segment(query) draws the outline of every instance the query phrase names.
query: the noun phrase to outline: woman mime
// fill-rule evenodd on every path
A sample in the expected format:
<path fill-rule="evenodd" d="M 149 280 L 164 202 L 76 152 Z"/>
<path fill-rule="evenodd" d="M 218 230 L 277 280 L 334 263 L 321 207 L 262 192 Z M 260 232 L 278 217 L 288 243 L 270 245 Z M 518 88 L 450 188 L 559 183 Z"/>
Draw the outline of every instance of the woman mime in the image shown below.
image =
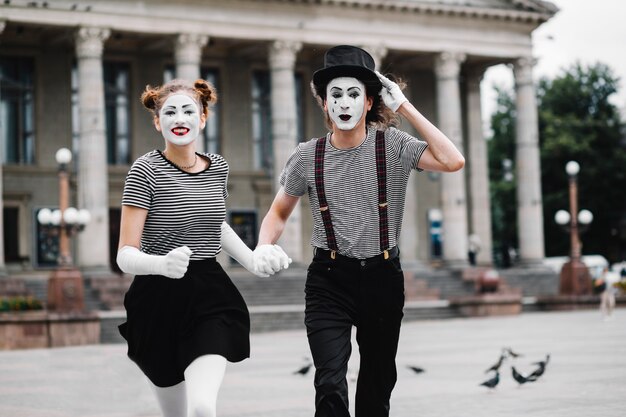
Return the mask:
<path fill-rule="evenodd" d="M 165 140 L 165 150 L 153 150 L 138 158 L 129 171 L 124 188 L 119 248 L 117 262 L 122 271 L 136 275 L 125 297 L 124 303 L 128 320 L 120 326 L 120 332 L 128 343 L 128 355 L 151 381 L 164 417 L 211 416 L 216 415 L 216 397 L 224 375 L 227 361 L 237 362 L 249 357 L 249 314 L 242 296 L 216 260 L 216 256 L 222 249 L 249 271 L 258 276 L 269 276 L 289 265 L 290 260 L 278 245 L 262 245 L 252 252 L 225 221 L 228 171 L 228 164 L 221 155 L 196 152 L 196 141 L 205 125 L 210 106 L 216 102 L 218 96 L 213 86 L 201 79 L 192 83 L 182 80 L 174 80 L 158 88 L 147 87 L 141 98 L 143 105 L 154 114 L 154 124 Z"/>

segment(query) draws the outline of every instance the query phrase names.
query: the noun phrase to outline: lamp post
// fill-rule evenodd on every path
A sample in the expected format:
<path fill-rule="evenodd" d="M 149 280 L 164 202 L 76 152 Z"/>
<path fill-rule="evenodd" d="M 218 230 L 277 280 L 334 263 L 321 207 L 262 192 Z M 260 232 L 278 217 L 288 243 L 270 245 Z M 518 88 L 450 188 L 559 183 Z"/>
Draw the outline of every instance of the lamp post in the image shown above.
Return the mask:
<path fill-rule="evenodd" d="M 577 177 L 580 170 L 580 165 L 574 161 L 569 161 L 566 165 L 566 169 L 569 179 L 569 212 L 564 210 L 560 210 L 555 213 L 555 222 L 569 232 L 570 236 L 570 259 L 562 266 L 560 277 L 560 293 L 570 295 L 583 295 L 591 293 L 591 278 L 588 269 L 581 259 L 581 252 L 582 245 L 580 239 L 580 233 L 585 230 L 593 220 L 593 214 L 588 210 L 584 210 L 578 211 L 578 200 Z"/>
<path fill-rule="evenodd" d="M 48 309 L 56 311 L 82 311 L 84 307 L 84 295 L 82 277 L 81 273 L 73 264 L 70 247 L 70 237 L 83 230 L 85 226 L 90 220 L 90 213 L 84 209 L 79 210 L 69 206 L 70 197 L 69 174 L 68 167 L 72 157 L 71 151 L 66 148 L 61 148 L 56 153 L 55 158 L 58 164 L 59 194 L 59 209 L 52 210 L 47 208 L 41 209 L 37 216 L 37 220 L 43 227 L 45 233 L 59 235 L 59 253 L 57 265 L 48 282 Z"/>
<path fill-rule="evenodd" d="M 506 158 L 502 160 L 503 176 L 504 181 L 509 182 L 513 181 L 514 177 L 512 170 L 512 167 L 513 163 L 511 159 Z"/>

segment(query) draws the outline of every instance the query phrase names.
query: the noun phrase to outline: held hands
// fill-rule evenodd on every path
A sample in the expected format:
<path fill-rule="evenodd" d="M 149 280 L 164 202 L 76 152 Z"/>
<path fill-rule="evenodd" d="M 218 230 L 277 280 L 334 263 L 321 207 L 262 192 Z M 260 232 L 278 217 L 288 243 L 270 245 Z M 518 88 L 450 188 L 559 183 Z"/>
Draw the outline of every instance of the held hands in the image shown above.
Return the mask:
<path fill-rule="evenodd" d="M 292 261 L 279 245 L 264 244 L 258 246 L 253 252 L 254 273 L 259 276 L 264 276 L 273 275 L 283 269 L 287 269 L 289 265 Z"/>
<path fill-rule="evenodd" d="M 183 277 L 187 270 L 192 252 L 187 246 L 183 246 L 174 249 L 164 256 L 160 256 L 154 269 L 157 269 L 157 273 L 173 279 L 179 279 Z"/>
<path fill-rule="evenodd" d="M 375 72 L 382 84 L 382 88 L 379 94 L 383 100 L 386 106 L 394 112 L 396 112 L 402 104 L 408 101 L 402 92 L 398 84 L 392 81 L 377 71 Z"/>

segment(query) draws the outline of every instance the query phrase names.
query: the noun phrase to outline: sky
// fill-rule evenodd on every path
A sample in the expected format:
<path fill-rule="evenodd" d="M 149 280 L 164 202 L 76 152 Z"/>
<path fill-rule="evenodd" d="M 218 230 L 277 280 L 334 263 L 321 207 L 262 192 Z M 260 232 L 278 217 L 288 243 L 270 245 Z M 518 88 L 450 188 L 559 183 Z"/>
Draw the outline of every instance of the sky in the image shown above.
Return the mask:
<path fill-rule="evenodd" d="M 612 97 L 611 102 L 621 108 L 626 120 L 626 0 L 551 0 L 560 10 L 554 17 L 533 32 L 533 55 L 539 60 L 533 70 L 535 81 L 544 76 L 553 78 L 577 61 L 584 65 L 600 62 L 609 66 L 613 71 L 614 76 L 620 77 L 618 94 Z M 500 65 L 491 68 L 486 72 L 481 88 L 483 98 L 482 103 L 483 118 L 487 123 L 495 107 L 495 94 L 492 89 L 495 84 L 512 89 L 513 83 L 512 69 Z"/>

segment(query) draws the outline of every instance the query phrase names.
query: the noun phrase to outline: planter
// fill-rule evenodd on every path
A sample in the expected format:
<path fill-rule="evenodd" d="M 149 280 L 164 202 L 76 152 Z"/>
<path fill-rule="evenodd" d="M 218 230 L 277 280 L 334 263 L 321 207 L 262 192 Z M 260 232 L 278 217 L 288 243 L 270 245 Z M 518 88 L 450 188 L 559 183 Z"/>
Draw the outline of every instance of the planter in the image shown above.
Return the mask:
<path fill-rule="evenodd" d="M 537 297 L 536 304 L 539 309 L 543 311 L 564 311 L 588 309 L 598 309 L 600 305 L 600 295 L 552 295 L 550 296 L 541 296 Z M 620 295 L 622 294 L 616 296 L 616 307 L 621 307 L 626 305 L 626 295 Z"/>
<path fill-rule="evenodd" d="M 5 350 L 16 349 L 39 348 L 48 347 L 47 312 L 43 311 L 26 311 L 22 312 L 6 312 L 0 313 L 0 349 Z"/>
<path fill-rule="evenodd" d="M 466 317 L 493 316 L 504 315 L 513 315 L 520 314 L 522 310 L 522 297 L 518 294 L 487 293 L 480 295 L 460 297 L 456 297 L 450 300 L 450 306 L 458 310 L 461 316 Z"/>
<path fill-rule="evenodd" d="M 72 313 L 64 314 L 45 311 L 26 311 L 22 312 L 6 312 L 0 313 L 0 350 L 24 349 L 69 346 L 99 343 L 100 331 L 100 323 L 96 314 L 90 313 Z"/>

